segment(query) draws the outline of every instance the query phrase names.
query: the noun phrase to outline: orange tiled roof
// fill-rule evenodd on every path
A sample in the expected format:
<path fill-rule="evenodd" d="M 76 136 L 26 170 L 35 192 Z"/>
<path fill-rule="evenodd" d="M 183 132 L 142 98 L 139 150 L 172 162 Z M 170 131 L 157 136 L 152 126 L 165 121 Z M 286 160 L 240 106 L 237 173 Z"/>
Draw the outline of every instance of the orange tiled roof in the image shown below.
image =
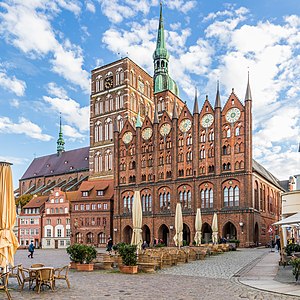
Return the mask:
<path fill-rule="evenodd" d="M 47 200 L 49 196 L 36 196 L 38 197 L 34 197 L 22 208 L 38 208 L 42 206 Z"/>

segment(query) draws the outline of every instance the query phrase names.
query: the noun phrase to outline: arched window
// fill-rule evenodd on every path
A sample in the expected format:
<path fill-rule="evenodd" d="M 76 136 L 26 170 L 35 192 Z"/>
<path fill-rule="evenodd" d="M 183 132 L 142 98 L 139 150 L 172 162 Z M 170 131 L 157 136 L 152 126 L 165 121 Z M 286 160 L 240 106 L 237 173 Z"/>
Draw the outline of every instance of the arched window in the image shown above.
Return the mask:
<path fill-rule="evenodd" d="M 159 195 L 160 206 L 162 209 L 163 205 L 163 195 L 161 192 Z"/>
<path fill-rule="evenodd" d="M 225 187 L 223 192 L 224 194 L 224 207 L 228 207 L 229 201 L 228 189 L 229 188 Z"/>
<path fill-rule="evenodd" d="M 228 139 L 231 135 L 231 131 L 229 127 L 226 131 L 226 136 Z"/>
<path fill-rule="evenodd" d="M 187 194 L 187 206 L 190 210 L 192 202 L 191 191 L 188 191 Z"/>
<path fill-rule="evenodd" d="M 240 134 L 240 127 L 236 127 L 235 132 L 235 136 L 239 136 Z"/>
<path fill-rule="evenodd" d="M 234 199 L 233 188 L 231 187 L 229 187 L 228 191 L 229 189 L 229 205 L 230 207 L 234 206 Z"/>
<path fill-rule="evenodd" d="M 123 130 L 124 123 L 123 119 L 121 115 L 120 115 L 117 117 L 118 125 L 119 132 L 121 132 L 122 128 Z"/>
<path fill-rule="evenodd" d="M 239 188 L 237 185 L 234 189 L 234 206 L 239 206 L 239 199 L 240 195 Z"/>

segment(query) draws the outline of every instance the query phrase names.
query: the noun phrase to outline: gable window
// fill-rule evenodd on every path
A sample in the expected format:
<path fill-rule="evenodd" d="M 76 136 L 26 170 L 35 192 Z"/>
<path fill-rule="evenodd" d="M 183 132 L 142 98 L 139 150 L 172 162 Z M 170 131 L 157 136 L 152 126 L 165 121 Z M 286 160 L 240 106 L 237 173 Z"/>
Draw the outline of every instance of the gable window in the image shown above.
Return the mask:
<path fill-rule="evenodd" d="M 88 197 L 89 196 L 89 192 L 87 191 L 82 191 L 82 197 Z"/>
<path fill-rule="evenodd" d="M 104 191 L 102 190 L 97 190 L 97 196 L 103 196 L 104 195 Z"/>

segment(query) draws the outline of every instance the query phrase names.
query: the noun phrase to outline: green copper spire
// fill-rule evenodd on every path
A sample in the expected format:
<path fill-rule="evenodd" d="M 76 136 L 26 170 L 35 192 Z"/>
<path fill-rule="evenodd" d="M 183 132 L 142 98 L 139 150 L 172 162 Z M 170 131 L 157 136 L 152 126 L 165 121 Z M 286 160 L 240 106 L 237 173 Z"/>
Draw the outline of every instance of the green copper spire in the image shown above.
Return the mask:
<path fill-rule="evenodd" d="M 162 91 L 169 90 L 173 93 L 178 96 L 178 89 L 177 85 L 174 80 L 170 77 L 168 73 L 169 55 L 168 51 L 166 48 L 164 32 L 164 26 L 162 12 L 162 3 L 160 3 L 160 14 L 158 32 L 157 37 L 156 48 L 153 54 L 154 68 L 154 94 Z"/>
<path fill-rule="evenodd" d="M 65 143 L 63 137 L 62 129 L 61 118 L 61 114 L 60 116 L 60 126 L 59 137 L 57 141 L 57 154 L 60 155 L 65 151 L 64 149 L 64 145 Z"/>
<path fill-rule="evenodd" d="M 137 128 L 141 128 L 142 127 L 142 123 L 140 117 L 140 112 L 138 111 L 136 122 L 135 127 Z"/>

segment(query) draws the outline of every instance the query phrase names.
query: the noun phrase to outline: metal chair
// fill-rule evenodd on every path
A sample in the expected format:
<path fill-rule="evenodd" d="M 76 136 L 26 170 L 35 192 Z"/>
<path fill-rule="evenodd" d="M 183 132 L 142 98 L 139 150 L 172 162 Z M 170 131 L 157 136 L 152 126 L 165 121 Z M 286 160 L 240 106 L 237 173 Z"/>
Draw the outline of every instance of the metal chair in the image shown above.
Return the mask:
<path fill-rule="evenodd" d="M 0 276 L 0 290 L 4 290 L 6 293 L 8 299 L 10 300 L 12 299 L 10 294 L 8 290 L 8 284 L 9 272 L 5 272 L 7 273 L 2 273 Z"/>
<path fill-rule="evenodd" d="M 65 280 L 67 283 L 69 290 L 70 288 L 70 283 L 68 277 L 69 267 L 68 265 L 60 268 L 56 268 L 54 271 L 54 286 L 55 284 L 55 280 Z"/>

